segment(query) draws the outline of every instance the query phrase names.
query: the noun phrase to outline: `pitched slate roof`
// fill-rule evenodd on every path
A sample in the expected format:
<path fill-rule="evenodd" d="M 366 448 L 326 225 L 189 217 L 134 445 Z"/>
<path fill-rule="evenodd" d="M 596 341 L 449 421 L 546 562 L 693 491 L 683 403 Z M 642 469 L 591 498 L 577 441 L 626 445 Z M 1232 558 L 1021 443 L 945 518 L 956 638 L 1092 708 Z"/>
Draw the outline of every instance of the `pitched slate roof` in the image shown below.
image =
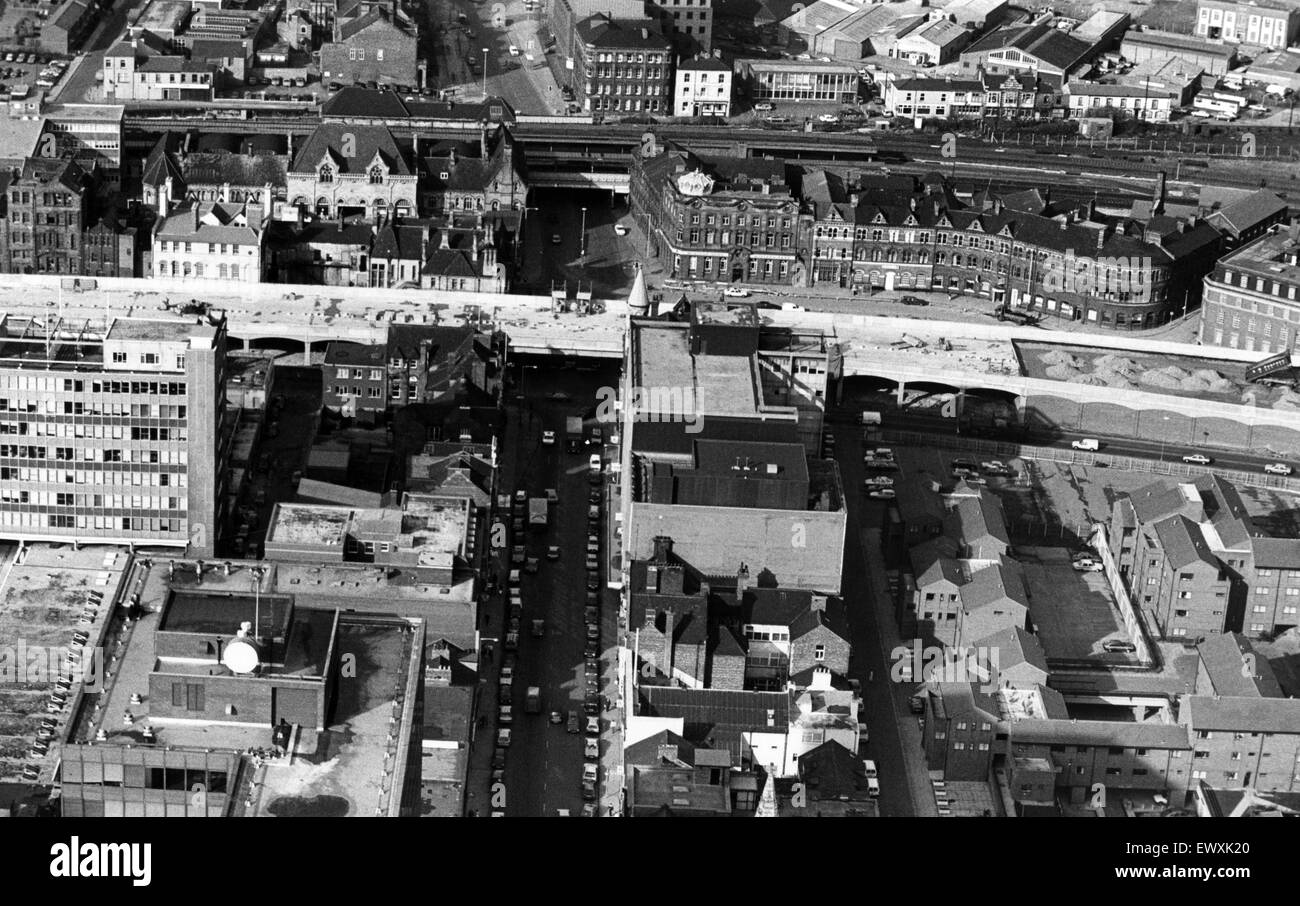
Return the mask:
<path fill-rule="evenodd" d="M 1207 635 L 1197 646 L 1202 671 L 1210 683 L 1210 689 L 1198 689 L 1200 693 L 1224 696 L 1249 697 L 1283 697 L 1283 691 L 1267 658 L 1257 653 L 1250 641 L 1238 633 L 1222 633 Z M 1242 669 L 1248 665 L 1255 669 Z"/>
<path fill-rule="evenodd" d="M 1235 696 L 1207 696 L 1191 695 L 1180 699 L 1179 716 L 1193 730 L 1254 732 L 1259 733 L 1276 733 L 1300 735 L 1300 699 Z"/>
<path fill-rule="evenodd" d="M 1036 636 L 1028 632 L 1021 625 L 1006 628 L 975 641 L 974 646 L 996 650 L 998 654 L 997 668 L 1000 672 L 1026 663 L 1042 672 L 1045 676 L 1050 675 L 1047 659 L 1041 644 Z"/>
<path fill-rule="evenodd" d="M 421 261 L 424 256 L 425 231 L 422 227 L 388 222 L 377 230 L 371 251 L 371 259 L 389 259 Z"/>
<path fill-rule="evenodd" d="M 315 170 L 327 153 L 342 174 L 363 174 L 378 154 L 393 175 L 405 176 L 412 175 L 405 159 L 391 133 L 386 127 L 379 125 L 353 125 L 337 123 L 321 123 L 301 146 L 290 170 L 295 173 L 309 173 Z M 350 143 L 355 153 L 349 156 L 342 153 Z M 350 135 L 352 140 L 345 139 Z"/>
<path fill-rule="evenodd" d="M 1023 607 L 1028 607 L 1028 597 L 1023 581 L 1022 570 L 1016 561 L 1004 557 L 1001 563 L 986 567 L 975 572 L 968 583 L 960 588 L 960 597 L 964 610 L 971 611 L 996 603 L 1009 600 Z"/>
<path fill-rule="evenodd" d="M 188 185 L 229 183 L 240 186 L 263 186 L 268 183 L 275 187 L 283 187 L 287 184 L 286 175 L 287 158 L 276 155 L 252 155 L 224 152 L 189 153 L 180 159 L 180 171 Z"/>
<path fill-rule="evenodd" d="M 1176 568 L 1187 566 L 1199 561 L 1217 568 L 1219 562 L 1210 551 L 1200 527 L 1185 516 L 1177 515 L 1156 523 L 1154 529 L 1171 567 Z"/>
<path fill-rule="evenodd" d="M 1238 234 L 1253 226 L 1279 214 L 1284 214 L 1288 209 L 1288 204 L 1273 191 L 1266 189 L 1261 189 L 1244 198 L 1231 203 L 1208 216 L 1214 223 L 1220 223 Z"/>

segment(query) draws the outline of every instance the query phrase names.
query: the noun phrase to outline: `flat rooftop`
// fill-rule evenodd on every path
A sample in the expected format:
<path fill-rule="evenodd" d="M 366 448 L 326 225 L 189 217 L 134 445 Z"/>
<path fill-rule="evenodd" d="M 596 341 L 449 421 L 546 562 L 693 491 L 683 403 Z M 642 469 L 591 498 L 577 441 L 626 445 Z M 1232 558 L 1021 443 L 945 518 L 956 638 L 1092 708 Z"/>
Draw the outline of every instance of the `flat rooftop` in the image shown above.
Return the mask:
<path fill-rule="evenodd" d="M 294 503 L 281 503 L 276 505 L 266 531 L 266 544 L 295 544 L 336 547 L 341 551 L 355 511 L 346 508 Z"/>
<path fill-rule="evenodd" d="M 173 591 L 158 627 L 160 631 L 199 634 L 232 633 L 243 622 L 254 622 L 256 616 L 258 631 L 282 637 L 289 624 L 291 608 L 289 600 L 283 597 L 253 595 L 251 591 L 214 593 L 194 588 Z"/>
<path fill-rule="evenodd" d="M 1300 253 L 1300 240 L 1292 239 L 1285 229 L 1267 234 L 1224 257 L 1219 261 L 1217 270 L 1229 270 L 1233 272 L 1260 276 L 1276 281 L 1300 285 L 1300 263 L 1291 258 Z"/>
<path fill-rule="evenodd" d="M 56 721 L 56 738 L 62 738 L 77 700 L 73 694 L 64 710 L 52 716 L 45 710 L 60 675 L 93 684 L 98 675 L 92 670 L 71 671 L 62 658 L 71 649 L 73 632 L 84 631 L 90 636 L 89 649 L 98 648 L 108 629 L 111 606 L 122 580 L 128 556 L 124 548 L 85 545 L 78 551 L 66 545 L 29 544 L 24 562 L 0 568 L 0 646 L 15 646 L 12 652 L 6 650 L 0 670 L 0 781 L 18 781 L 27 765 L 37 765 L 41 781 L 51 780 L 57 756 L 57 745 L 45 757 L 34 759 L 28 755 L 43 720 L 50 716 Z M 17 548 L 7 545 L 0 549 L 6 564 L 10 564 Z M 102 595 L 102 603 L 96 604 L 93 595 Z"/>
<path fill-rule="evenodd" d="M 201 323 L 196 319 L 144 319 L 119 317 L 112 320 L 105 339 L 112 340 L 154 340 L 160 342 L 188 342 L 193 336 L 208 337 L 215 335 L 215 328 L 206 323 Z"/>
<path fill-rule="evenodd" d="M 357 682 L 339 683 L 336 703 L 324 731 L 302 727 L 287 756 L 253 761 L 251 784 L 241 785 L 234 813 L 248 815 L 371 815 L 389 811 L 405 744 L 401 731 L 390 738 L 393 718 L 408 727 L 414 692 L 408 682 L 421 680 L 414 668 L 418 652 L 415 622 L 378 620 L 356 614 L 340 616 L 338 643 L 356 656 Z M 248 562 L 232 563 L 231 575 L 210 567 L 199 586 L 191 562 L 179 563 L 171 580 L 166 560 L 156 560 L 136 573 L 143 612 L 126 633 L 106 640 L 105 650 L 117 652 L 97 709 L 83 708 L 71 735 L 72 742 L 95 742 L 97 730 L 105 734 L 96 744 L 217 749 L 239 751 L 271 746 L 269 722 L 246 723 L 149 718 L 149 676 L 158 667 L 174 672 L 209 673 L 215 665 L 155 656 L 155 640 L 164 620 L 182 620 L 199 631 L 213 625 L 210 610 L 226 606 L 243 607 L 247 599 L 221 596 L 259 580 Z M 284 665 L 276 665 L 273 673 L 321 676 L 334 618 L 332 610 L 297 610 L 288 629 Z M 173 615 L 163 603 L 181 601 L 181 611 Z M 143 732 L 147 725 L 154 737 L 147 741 Z M 252 803 L 242 803 L 246 792 Z"/>
<path fill-rule="evenodd" d="M 358 817 L 394 814 L 400 794 L 399 771 L 405 767 L 407 722 L 416 690 L 407 688 L 413 675 L 412 658 L 418 656 L 415 626 L 366 622 L 363 618 L 347 617 L 340 619 L 338 641 L 341 649 L 355 654 L 356 680 L 338 683 L 335 708 L 325 732 L 303 730 L 289 757 L 267 760 L 256 766 L 251 788 L 252 802 L 236 813 L 245 816 L 306 817 Z"/>

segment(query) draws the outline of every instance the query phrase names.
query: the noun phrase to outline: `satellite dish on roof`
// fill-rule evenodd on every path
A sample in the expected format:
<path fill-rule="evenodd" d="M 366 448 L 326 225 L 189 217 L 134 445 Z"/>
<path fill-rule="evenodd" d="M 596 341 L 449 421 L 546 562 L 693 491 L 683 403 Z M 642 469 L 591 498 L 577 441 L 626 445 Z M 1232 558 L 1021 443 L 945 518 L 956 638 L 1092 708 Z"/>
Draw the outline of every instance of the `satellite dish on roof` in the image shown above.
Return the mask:
<path fill-rule="evenodd" d="M 227 643 L 223 652 L 222 663 L 236 675 L 248 675 L 254 673 L 260 665 L 261 654 L 259 646 L 254 639 L 247 637 L 253 625 L 248 622 L 243 622 L 236 638 Z"/>

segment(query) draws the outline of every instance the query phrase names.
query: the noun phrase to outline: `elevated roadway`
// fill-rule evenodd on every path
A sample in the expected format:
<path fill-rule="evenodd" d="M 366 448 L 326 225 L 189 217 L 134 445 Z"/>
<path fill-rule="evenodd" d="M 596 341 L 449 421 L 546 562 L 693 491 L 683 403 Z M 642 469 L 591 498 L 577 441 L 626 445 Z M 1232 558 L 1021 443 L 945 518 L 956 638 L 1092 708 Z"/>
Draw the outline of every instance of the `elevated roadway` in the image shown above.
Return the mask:
<path fill-rule="evenodd" d="M 1019 344 L 1052 342 L 1104 352 L 1196 360 L 1195 366 L 1235 373 L 1259 354 L 1146 339 L 1140 334 L 1063 333 L 1004 325 L 820 312 L 763 310 L 764 321 L 775 326 L 823 329 L 841 358 L 844 376 L 872 377 L 895 387 L 955 393 L 960 408 L 968 394 L 995 394 L 1017 407 L 1027 422 L 1060 430 L 1178 443 L 1240 449 L 1245 437 L 1258 455 L 1300 455 L 1300 413 L 1148 390 L 1126 389 L 1026 376 L 1021 366 Z M 334 339 L 362 343 L 378 341 L 389 323 L 472 324 L 508 333 L 514 353 L 621 357 L 628 308 L 622 300 L 606 300 L 603 315 L 554 314 L 547 297 L 266 284 L 244 285 L 208 281 L 103 279 L 83 282 L 81 293 L 64 288 L 72 282 L 44 276 L 4 275 L 0 277 L 0 310 L 12 315 L 98 322 L 113 316 L 158 317 L 195 298 L 227 313 L 231 337 L 254 345 L 301 344 L 309 348 Z"/>

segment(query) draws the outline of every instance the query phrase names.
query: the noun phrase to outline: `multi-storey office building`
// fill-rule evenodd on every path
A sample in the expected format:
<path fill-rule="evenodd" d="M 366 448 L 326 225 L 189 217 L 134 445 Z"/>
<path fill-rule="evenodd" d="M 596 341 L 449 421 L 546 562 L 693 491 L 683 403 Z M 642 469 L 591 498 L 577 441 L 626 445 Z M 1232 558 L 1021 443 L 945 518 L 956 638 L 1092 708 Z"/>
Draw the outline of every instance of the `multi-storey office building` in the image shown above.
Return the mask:
<path fill-rule="evenodd" d="M 45 325 L 6 316 L 0 320 L 0 536 L 17 539 L 178 546 L 202 557 L 211 555 L 224 501 L 224 465 L 234 433 L 224 418 L 225 325 L 172 320 L 113 319 L 105 332 L 93 333 L 82 324 Z"/>
<path fill-rule="evenodd" d="M 647 14 L 658 16 L 663 33 L 671 37 L 678 52 L 690 53 L 709 52 L 712 48 L 713 15 L 712 0 L 647 0 L 646 5 Z"/>
<path fill-rule="evenodd" d="M 574 55 L 575 61 L 574 90 L 587 112 L 625 112 L 672 113 L 672 59 L 671 42 L 660 33 L 656 24 L 649 20 L 618 21 L 599 14 L 583 21 L 575 29 Z"/>
<path fill-rule="evenodd" d="M 630 188 L 633 211 L 647 217 L 656 255 L 664 258 L 672 276 L 709 281 L 807 285 L 808 237 L 812 220 L 787 179 L 785 162 L 731 157 L 701 157 L 674 146 L 653 157 L 634 156 Z"/>
<path fill-rule="evenodd" d="M 1289 231 L 1276 230 L 1221 259 L 1204 281 L 1204 300 L 1200 315 L 1199 342 L 1203 344 L 1256 351 L 1267 354 L 1292 348 L 1300 334 L 1300 232 L 1294 225 Z"/>
<path fill-rule="evenodd" d="M 1261 2 L 1241 2 L 1237 0 L 1198 0 L 1195 33 L 1199 36 L 1214 40 L 1260 46 L 1280 51 L 1300 38 L 1300 11 L 1293 3 L 1280 0 L 1265 0 Z"/>

